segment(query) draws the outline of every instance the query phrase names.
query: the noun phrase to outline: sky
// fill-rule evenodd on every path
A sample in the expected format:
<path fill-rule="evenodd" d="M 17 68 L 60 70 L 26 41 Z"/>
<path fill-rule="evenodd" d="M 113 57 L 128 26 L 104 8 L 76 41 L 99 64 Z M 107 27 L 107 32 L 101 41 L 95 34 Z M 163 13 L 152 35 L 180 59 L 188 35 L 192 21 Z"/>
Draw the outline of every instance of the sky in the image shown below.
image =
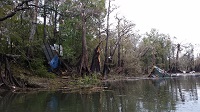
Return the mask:
<path fill-rule="evenodd" d="M 156 28 L 159 32 L 160 33 L 168 34 L 172 37 L 176 37 L 177 38 L 176 42 L 185 44 L 187 43 L 191 43 L 195 45 L 200 47 L 200 0 L 116 0 L 112 3 L 118 6 L 117 13 L 131 21 L 135 24 L 136 24 L 136 29 L 138 29 L 140 34 L 144 34 L 145 32 L 149 32 L 152 28 Z"/>

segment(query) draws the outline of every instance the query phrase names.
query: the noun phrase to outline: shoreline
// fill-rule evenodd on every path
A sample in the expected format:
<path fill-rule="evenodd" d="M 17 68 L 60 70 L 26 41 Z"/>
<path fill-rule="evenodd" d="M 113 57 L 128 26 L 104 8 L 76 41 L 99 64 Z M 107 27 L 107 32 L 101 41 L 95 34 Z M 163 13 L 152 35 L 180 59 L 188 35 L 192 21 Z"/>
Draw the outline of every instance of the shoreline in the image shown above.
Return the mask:
<path fill-rule="evenodd" d="M 68 93 L 73 92 L 82 91 L 86 91 L 90 92 L 95 91 L 99 91 L 104 89 L 107 87 L 104 87 L 103 83 L 110 82 L 125 80 L 129 81 L 145 79 L 159 79 L 157 78 L 148 78 L 147 74 L 139 77 L 131 76 L 115 75 L 111 75 L 112 77 L 109 76 L 107 79 L 98 78 L 97 82 L 85 84 L 78 81 L 83 80 L 85 79 L 81 78 L 73 78 L 70 76 L 57 76 L 57 77 L 52 79 L 50 78 L 43 78 L 31 76 L 26 76 L 25 80 L 26 82 L 26 86 L 28 87 L 22 88 L 14 88 L 9 90 L 0 88 L 0 91 L 12 91 L 17 92 L 17 91 L 21 92 L 38 91 L 63 91 Z M 179 76 L 187 76 L 189 75 L 200 76 L 200 73 L 195 73 L 191 74 L 177 74 L 177 78 Z"/>

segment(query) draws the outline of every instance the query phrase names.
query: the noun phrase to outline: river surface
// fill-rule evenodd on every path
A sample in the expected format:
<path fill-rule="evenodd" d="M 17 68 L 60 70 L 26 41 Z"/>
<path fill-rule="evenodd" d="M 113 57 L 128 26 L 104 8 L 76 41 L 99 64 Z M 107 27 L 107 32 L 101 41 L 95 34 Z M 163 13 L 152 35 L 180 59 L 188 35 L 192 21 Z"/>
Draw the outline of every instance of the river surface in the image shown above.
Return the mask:
<path fill-rule="evenodd" d="M 68 93 L 64 91 L 50 91 L 21 93 L 11 92 L 4 92 L 6 91 L 0 93 L 0 112 L 200 112 L 200 76 L 195 76 L 192 75 L 188 76 L 181 76 L 173 78 L 155 79 L 143 79 L 133 80 L 119 81 L 107 82 L 103 85 L 107 88 L 97 92 L 78 92 Z"/>

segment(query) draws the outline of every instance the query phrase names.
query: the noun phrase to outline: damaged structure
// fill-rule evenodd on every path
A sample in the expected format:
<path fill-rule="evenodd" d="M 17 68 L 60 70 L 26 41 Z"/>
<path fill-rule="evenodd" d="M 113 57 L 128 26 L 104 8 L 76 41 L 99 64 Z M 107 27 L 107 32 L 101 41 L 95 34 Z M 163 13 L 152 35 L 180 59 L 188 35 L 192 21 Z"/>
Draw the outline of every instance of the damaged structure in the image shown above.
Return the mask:
<path fill-rule="evenodd" d="M 156 66 L 153 66 L 153 68 L 149 76 L 147 77 L 171 77 L 170 73 L 169 75 L 165 70 L 163 70 Z"/>

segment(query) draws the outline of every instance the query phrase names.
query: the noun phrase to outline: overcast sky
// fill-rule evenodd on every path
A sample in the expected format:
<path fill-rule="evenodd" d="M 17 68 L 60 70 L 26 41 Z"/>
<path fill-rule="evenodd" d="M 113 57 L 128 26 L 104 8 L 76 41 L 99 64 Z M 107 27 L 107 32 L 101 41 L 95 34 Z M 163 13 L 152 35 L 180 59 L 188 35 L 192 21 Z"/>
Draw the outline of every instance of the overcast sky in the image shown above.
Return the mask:
<path fill-rule="evenodd" d="M 129 20 L 136 24 L 136 29 L 140 30 L 140 33 L 150 32 L 151 28 L 155 28 L 159 30 L 160 34 L 161 33 L 169 34 L 171 37 L 175 37 L 174 36 L 178 38 L 177 40 L 181 43 L 187 43 L 200 44 L 200 0 L 116 0 L 113 3 L 119 6 L 118 12 Z"/>

